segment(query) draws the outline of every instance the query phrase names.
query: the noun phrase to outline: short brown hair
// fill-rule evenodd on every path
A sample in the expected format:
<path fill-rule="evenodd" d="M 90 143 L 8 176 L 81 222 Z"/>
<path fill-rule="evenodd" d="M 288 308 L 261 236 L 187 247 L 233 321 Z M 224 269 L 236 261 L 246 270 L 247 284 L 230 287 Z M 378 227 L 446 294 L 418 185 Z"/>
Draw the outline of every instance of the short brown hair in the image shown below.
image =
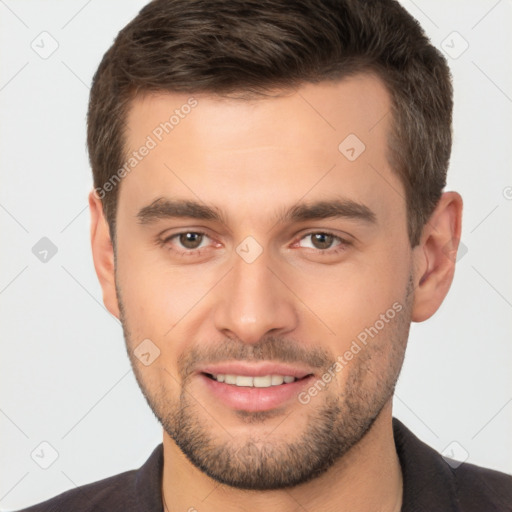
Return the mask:
<path fill-rule="evenodd" d="M 94 76 L 89 100 L 87 140 L 95 187 L 102 187 L 123 164 L 125 157 L 126 118 L 132 101 L 139 94 L 155 91 L 226 94 L 236 92 L 257 95 L 278 87 L 286 88 L 327 80 L 335 80 L 360 72 L 375 72 L 388 88 L 392 104 L 392 127 L 389 137 L 389 162 L 405 186 L 409 237 L 412 246 L 417 245 L 423 228 L 440 198 L 445 184 L 452 143 L 451 131 L 453 95 L 450 70 L 443 55 L 431 44 L 417 21 L 396 0 L 153 0 L 119 33 L 110 49 L 106 52 Z M 119 185 L 101 198 L 113 242 Z"/>

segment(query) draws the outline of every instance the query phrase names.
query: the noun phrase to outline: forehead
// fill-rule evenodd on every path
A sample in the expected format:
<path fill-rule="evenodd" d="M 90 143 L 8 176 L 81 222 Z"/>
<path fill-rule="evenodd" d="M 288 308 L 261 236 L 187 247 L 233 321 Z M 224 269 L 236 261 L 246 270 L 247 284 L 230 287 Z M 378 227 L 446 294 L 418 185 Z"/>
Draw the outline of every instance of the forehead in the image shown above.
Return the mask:
<path fill-rule="evenodd" d="M 307 194 L 324 196 L 333 191 L 356 200 L 389 193 L 401 186 L 387 161 L 387 140 L 391 121 L 389 93 L 380 79 L 373 74 L 360 74 L 337 81 L 305 84 L 295 89 L 277 91 L 274 95 L 249 99 L 201 94 L 168 93 L 150 94 L 135 99 L 128 114 L 126 142 L 127 158 L 144 146 L 152 146 L 123 180 L 119 204 L 143 206 L 160 197 L 194 198 L 211 202 L 216 197 L 221 207 L 240 207 L 243 201 L 268 205 L 272 199 L 291 204 Z M 385 180 L 394 184 L 390 190 L 385 190 Z"/>
<path fill-rule="evenodd" d="M 157 130 L 156 137 L 159 138 L 159 125 L 170 122 L 173 135 L 194 135 L 206 142 L 215 140 L 227 149 L 229 143 L 236 144 L 236 149 L 267 143 L 285 145 L 290 142 L 295 147 L 300 136 L 305 136 L 312 143 L 317 141 L 311 131 L 317 130 L 318 135 L 335 141 L 346 132 L 357 133 L 361 139 L 369 143 L 384 130 L 373 131 L 390 109 L 390 98 L 386 87 L 380 78 L 370 73 L 364 73 L 333 81 L 327 81 L 314 84 L 306 83 L 294 89 L 277 90 L 247 99 L 239 95 L 221 96 L 212 94 L 160 93 L 149 93 L 138 96 L 132 101 L 127 117 L 128 134 L 126 140 L 127 148 L 136 148 L 142 133 L 150 134 Z M 194 107 L 190 107 L 192 97 L 198 104 Z M 182 122 L 188 117 L 193 118 L 192 122 Z M 164 137 L 169 134 L 164 129 Z M 387 127 L 385 122 L 380 129 Z M 286 123 L 286 130 L 281 129 Z"/>

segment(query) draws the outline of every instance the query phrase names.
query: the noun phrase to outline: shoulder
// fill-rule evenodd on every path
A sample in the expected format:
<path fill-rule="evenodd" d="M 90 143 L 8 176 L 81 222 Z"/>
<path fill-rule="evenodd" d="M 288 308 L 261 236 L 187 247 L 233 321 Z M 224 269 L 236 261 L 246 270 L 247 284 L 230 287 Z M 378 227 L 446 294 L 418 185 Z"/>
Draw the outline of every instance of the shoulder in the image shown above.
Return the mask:
<path fill-rule="evenodd" d="M 163 467 L 163 447 L 162 443 L 156 447 L 143 465 L 138 469 L 131 470 L 71 489 L 45 501 L 15 512 L 133 512 L 162 512 L 162 505 L 161 486 Z"/>
<path fill-rule="evenodd" d="M 403 512 L 410 512 L 438 510 L 445 512 L 512 512 L 512 476 L 504 473 L 468 463 L 462 463 L 445 457 L 419 439 L 398 420 L 393 417 L 393 426 L 396 449 L 401 464 L 404 483 Z"/>
<path fill-rule="evenodd" d="M 130 505 L 135 506 L 135 500 L 132 492 L 136 470 L 132 470 L 71 489 L 45 501 L 16 512 L 62 512 L 67 510 L 77 512 L 90 512 L 94 511 L 115 512 L 129 510 Z"/>
<path fill-rule="evenodd" d="M 455 485 L 462 510 L 508 511 L 512 511 L 512 476 L 501 472 L 482 467 L 472 464 L 464 463 L 452 471 L 454 477 Z"/>

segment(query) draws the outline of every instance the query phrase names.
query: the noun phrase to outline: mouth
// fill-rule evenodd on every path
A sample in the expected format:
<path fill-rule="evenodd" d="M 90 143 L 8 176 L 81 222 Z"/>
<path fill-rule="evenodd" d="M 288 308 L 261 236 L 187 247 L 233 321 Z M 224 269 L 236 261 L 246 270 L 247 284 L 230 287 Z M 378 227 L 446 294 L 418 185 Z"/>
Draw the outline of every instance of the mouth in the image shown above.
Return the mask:
<path fill-rule="evenodd" d="M 207 396 L 206 403 L 220 404 L 233 410 L 256 411 L 262 411 L 274 409 L 278 407 L 288 407 L 299 404 L 298 395 L 303 389 L 311 384 L 314 378 L 314 374 L 306 369 L 274 364 L 252 365 L 237 363 L 233 364 L 218 365 L 211 368 L 203 368 L 196 374 L 202 384 L 202 390 Z"/>
<path fill-rule="evenodd" d="M 314 374 L 307 374 L 306 376 L 298 378 L 290 375 L 282 375 L 274 374 L 276 375 L 253 376 L 229 374 L 212 374 L 203 372 L 201 373 L 207 377 L 220 383 L 242 387 L 268 388 L 270 387 L 286 385 L 305 379 L 306 379 Z"/>

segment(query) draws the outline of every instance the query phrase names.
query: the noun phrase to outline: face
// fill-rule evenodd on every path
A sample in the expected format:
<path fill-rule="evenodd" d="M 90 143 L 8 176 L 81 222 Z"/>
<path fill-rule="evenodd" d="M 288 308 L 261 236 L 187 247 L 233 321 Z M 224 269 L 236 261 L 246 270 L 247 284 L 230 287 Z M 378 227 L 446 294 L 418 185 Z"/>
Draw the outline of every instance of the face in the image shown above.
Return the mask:
<path fill-rule="evenodd" d="M 128 352 L 137 379 L 147 401 L 169 436 L 196 467 L 217 481 L 242 489 L 276 489 L 301 484 L 325 472 L 363 437 L 390 399 L 402 364 L 411 319 L 412 297 L 412 259 L 408 237 L 404 187 L 387 162 L 390 98 L 377 77 L 362 75 L 335 82 L 308 85 L 273 96 L 251 100 L 198 95 L 172 94 L 150 95 L 135 101 L 128 117 L 127 148 L 138 153 L 137 162 L 122 180 L 118 204 L 115 281 L 118 305 Z"/>

